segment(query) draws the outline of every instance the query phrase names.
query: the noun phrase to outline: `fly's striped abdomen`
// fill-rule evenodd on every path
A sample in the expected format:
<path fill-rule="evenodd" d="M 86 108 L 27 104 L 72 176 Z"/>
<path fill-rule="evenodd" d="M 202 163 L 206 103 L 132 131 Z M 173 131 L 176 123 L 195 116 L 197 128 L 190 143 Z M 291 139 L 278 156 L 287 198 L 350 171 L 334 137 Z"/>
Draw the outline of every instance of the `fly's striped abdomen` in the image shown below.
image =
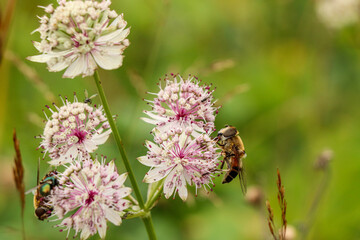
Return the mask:
<path fill-rule="evenodd" d="M 231 168 L 232 169 L 228 171 L 225 176 L 222 182 L 224 185 L 224 183 L 228 183 L 232 181 L 238 174 L 239 172 L 239 167 L 237 166 L 235 166 Z"/>

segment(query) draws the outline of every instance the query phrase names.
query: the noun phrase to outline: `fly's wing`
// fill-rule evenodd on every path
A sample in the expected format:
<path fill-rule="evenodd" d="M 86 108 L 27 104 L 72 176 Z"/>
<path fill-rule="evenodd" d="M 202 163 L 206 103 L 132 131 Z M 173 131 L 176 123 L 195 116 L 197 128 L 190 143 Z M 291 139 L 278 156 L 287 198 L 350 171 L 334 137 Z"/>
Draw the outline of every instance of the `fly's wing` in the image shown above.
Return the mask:
<path fill-rule="evenodd" d="M 240 184 L 243 194 L 246 195 L 247 189 L 246 175 L 244 167 L 242 160 L 243 159 L 240 159 L 240 163 L 239 174 L 238 174 L 239 176 Z"/>
<path fill-rule="evenodd" d="M 242 160 L 245 155 L 245 151 L 240 149 L 236 146 L 234 144 L 233 149 L 234 154 L 235 152 L 235 158 L 238 159 L 239 163 L 238 169 L 239 167 L 238 174 L 241 188 L 244 195 L 246 194 L 247 190 L 246 174 L 245 172 L 244 165 Z"/>
<path fill-rule="evenodd" d="M 30 193 L 33 193 L 35 196 L 38 186 L 37 186 L 35 187 L 34 187 L 26 191 L 25 194 L 26 195 Z"/>

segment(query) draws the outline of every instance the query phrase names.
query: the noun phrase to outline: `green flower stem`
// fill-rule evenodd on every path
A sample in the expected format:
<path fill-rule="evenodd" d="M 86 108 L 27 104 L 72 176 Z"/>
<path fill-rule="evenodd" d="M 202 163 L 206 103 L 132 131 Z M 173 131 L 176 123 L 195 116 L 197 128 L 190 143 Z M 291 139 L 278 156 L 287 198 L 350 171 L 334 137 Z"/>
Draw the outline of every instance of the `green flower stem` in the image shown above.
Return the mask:
<path fill-rule="evenodd" d="M 137 200 L 141 209 L 145 209 L 144 202 L 137 183 L 135 177 L 128 159 L 126 154 L 124 146 L 112 115 L 110 111 L 108 103 L 101 83 L 98 71 L 95 71 L 94 75 L 94 79 L 98 90 L 99 95 L 101 99 L 104 109 L 106 115 L 116 143 L 124 164 L 126 169 Z M 148 233 L 149 239 L 156 240 L 156 236 L 154 230 L 152 220 L 149 212 L 145 217 L 141 217 L 146 227 Z"/>
<path fill-rule="evenodd" d="M 156 236 L 154 229 L 153 223 L 152 221 L 151 214 L 152 213 L 148 212 L 147 213 L 145 216 L 141 217 L 146 227 L 149 238 L 149 239 L 153 240 L 152 239 L 156 240 L 157 239 Z"/>

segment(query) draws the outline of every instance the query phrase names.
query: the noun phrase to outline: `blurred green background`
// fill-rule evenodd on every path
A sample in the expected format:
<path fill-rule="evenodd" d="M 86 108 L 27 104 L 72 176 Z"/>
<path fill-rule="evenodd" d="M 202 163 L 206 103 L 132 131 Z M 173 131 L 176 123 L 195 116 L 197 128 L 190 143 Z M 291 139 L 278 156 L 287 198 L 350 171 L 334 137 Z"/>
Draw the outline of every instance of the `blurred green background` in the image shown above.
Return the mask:
<path fill-rule="evenodd" d="M 191 0 L 173 1 L 124 0 L 113 2 L 112 8 L 123 13 L 131 29 L 129 37 L 131 44 L 125 51 L 124 66 L 114 71 L 99 71 L 113 114 L 118 114 L 117 123 L 144 197 L 147 185 L 140 182 L 148 169 L 137 162 L 136 157 L 144 155 L 147 149 L 142 145 L 146 139 L 153 139 L 149 133 L 152 127 L 139 119 L 148 107 L 142 98 L 151 98 L 144 91 L 157 92 L 156 82 L 167 73 L 194 74 L 207 83 L 211 83 L 217 88 L 214 94 L 222 106 L 216 120 L 217 129 L 228 123 L 237 127 L 244 142 L 248 156 L 245 160 L 249 187 L 257 184 L 265 195 L 258 208 L 245 200 L 237 179 L 226 186 L 221 184 L 222 176 L 215 180 L 216 185 L 213 192 L 190 196 L 188 202 L 162 198 L 152 212 L 155 229 L 159 239 L 185 239 L 194 240 L 217 239 L 271 239 L 266 220 L 265 199 L 269 200 L 275 212 L 275 221 L 280 227 L 280 211 L 277 203 L 276 168 L 280 168 L 288 206 L 287 220 L 297 231 L 297 239 L 302 239 L 305 226 L 310 230 L 306 239 L 360 239 L 360 196 L 359 192 L 360 174 L 360 110 L 359 106 L 360 96 L 360 35 L 358 26 L 350 26 L 336 31 L 328 29 L 317 19 L 314 1 L 290 0 L 259 1 L 241 0 Z M 1 69 L 0 100 L 0 239 L 21 239 L 20 206 L 12 175 L 13 156 L 12 131 L 16 128 L 24 161 L 26 190 L 36 185 L 37 159 L 43 155 L 37 150 L 40 140 L 33 137 L 42 133 L 43 106 L 52 102 L 60 103 L 58 94 L 70 96 L 76 91 L 81 100 L 85 88 L 91 95 L 97 91 L 92 78 L 61 79 L 62 73 L 49 73 L 45 65 L 28 62 L 25 57 L 38 54 L 30 41 L 40 39 L 38 34 L 29 35 L 39 25 L 36 15 L 43 15 L 43 10 L 36 6 L 56 2 L 35 0 L 17 2 Z M 33 214 L 32 193 L 26 196 L 25 226 L 27 239 L 65 239 L 65 234 L 52 227 L 55 223 L 38 221 Z M 107 239 L 147 239 L 145 229 L 140 219 L 125 220 L 119 229 L 108 223 Z M 314 171 L 314 163 L 323 149 L 332 149 L 334 156 L 327 171 Z M 112 137 L 97 152 L 116 159 L 120 172 L 124 169 Z M 45 161 L 41 161 L 40 175 L 44 175 L 49 170 Z M 6 1 L 1 1 L 0 6 L 4 13 Z M 94 103 L 100 103 L 100 98 L 95 98 Z M 311 210 L 314 201 L 319 204 Z M 99 239 L 97 234 L 92 239 Z"/>

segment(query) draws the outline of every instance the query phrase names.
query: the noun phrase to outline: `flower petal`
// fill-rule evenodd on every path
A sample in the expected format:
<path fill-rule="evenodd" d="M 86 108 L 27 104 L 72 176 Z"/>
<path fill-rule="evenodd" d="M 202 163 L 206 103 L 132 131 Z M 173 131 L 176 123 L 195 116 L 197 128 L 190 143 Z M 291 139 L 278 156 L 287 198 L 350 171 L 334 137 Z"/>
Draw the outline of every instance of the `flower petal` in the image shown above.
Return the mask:
<path fill-rule="evenodd" d="M 120 55 L 109 54 L 105 54 L 97 50 L 93 50 L 91 53 L 94 58 L 94 59 L 99 66 L 104 69 L 109 70 L 115 69 L 120 67 L 122 65 L 124 56 Z"/>
<path fill-rule="evenodd" d="M 91 153 L 95 151 L 98 147 L 95 143 L 95 142 L 90 139 L 88 139 L 84 141 L 83 144 L 87 152 Z"/>
<path fill-rule="evenodd" d="M 111 27 L 116 27 L 118 26 L 120 21 L 122 22 L 122 25 L 126 26 L 127 22 L 124 20 L 123 15 L 124 14 L 120 14 L 117 18 L 113 20 L 113 22 L 108 26 Z"/>
<path fill-rule="evenodd" d="M 145 115 L 146 114 L 151 118 L 155 120 L 164 122 L 168 120 L 166 119 L 168 118 L 160 116 L 149 111 L 144 111 Z"/>
<path fill-rule="evenodd" d="M 96 145 L 100 145 L 105 143 L 111 133 L 111 129 L 109 129 L 109 130 L 103 133 L 99 134 L 94 134 L 93 138 L 92 136 L 92 140 Z"/>
<path fill-rule="evenodd" d="M 106 219 L 113 223 L 115 225 L 119 226 L 121 223 L 122 222 L 120 214 L 112 209 L 108 208 L 108 207 L 103 205 L 103 207 L 105 211 L 105 215 Z M 106 229 L 105 230 L 106 232 Z"/>
<path fill-rule="evenodd" d="M 55 166 L 63 165 L 64 164 L 69 163 L 78 156 L 78 152 L 77 147 L 78 146 L 74 145 L 73 146 L 69 148 L 65 154 L 59 156 L 61 157 L 53 159 L 50 161 L 48 161 L 49 164 Z"/>
<path fill-rule="evenodd" d="M 175 186 L 174 179 L 176 171 L 174 170 L 172 170 L 172 171 L 166 178 L 164 182 L 164 189 L 163 191 L 166 198 L 169 198 L 172 194 L 174 192 Z"/>
<path fill-rule="evenodd" d="M 148 158 L 145 154 L 145 156 L 138 157 L 137 160 L 141 163 L 146 166 L 151 166 L 149 167 L 157 166 L 161 165 L 161 161 L 157 160 L 159 159 L 153 158 Z"/>
<path fill-rule="evenodd" d="M 156 154 L 160 154 L 162 151 L 162 149 L 161 148 L 157 146 L 158 145 L 150 141 L 146 140 L 145 143 L 147 148 L 152 152 Z"/>
<path fill-rule="evenodd" d="M 118 195 L 122 198 L 123 198 L 129 195 L 132 191 L 132 189 L 128 187 L 122 187 L 121 189 L 117 190 L 116 191 Z"/>
<path fill-rule="evenodd" d="M 70 65 L 67 69 L 63 75 L 64 78 L 73 78 L 83 73 L 84 69 L 86 65 L 86 61 L 84 55 L 80 54 L 79 54 L 78 58 L 72 63 Z"/>
<path fill-rule="evenodd" d="M 52 55 L 46 54 L 42 54 L 40 55 L 30 56 L 25 59 L 35 62 L 41 63 L 45 63 L 49 61 L 53 58 L 55 57 Z"/>
<path fill-rule="evenodd" d="M 101 239 L 104 239 L 106 235 L 106 231 L 107 227 L 106 220 L 105 218 L 101 218 L 100 223 L 97 224 L 97 227 L 99 235 Z M 107 212 L 106 208 L 107 209 L 109 208 L 105 207 L 105 215 L 107 213 L 106 210 Z"/>
<path fill-rule="evenodd" d="M 103 36 L 99 37 L 96 41 L 96 42 L 101 43 L 101 42 L 110 43 L 118 43 L 126 38 L 130 32 L 130 28 L 126 28 L 128 29 L 119 29 Z"/>
<path fill-rule="evenodd" d="M 89 238 L 92 233 L 91 234 L 90 228 L 90 226 L 89 228 L 86 224 L 85 227 L 82 229 L 80 237 L 81 240 Z"/>
<path fill-rule="evenodd" d="M 127 171 L 126 173 L 121 174 L 118 178 L 117 180 L 117 184 L 122 185 L 123 185 L 128 175 Z"/>
<path fill-rule="evenodd" d="M 48 65 L 48 68 L 50 72 L 56 72 L 64 70 L 64 69 L 70 65 L 71 61 L 59 61 L 59 62 L 53 65 Z"/>
<path fill-rule="evenodd" d="M 176 186 L 178 191 L 178 193 L 180 197 L 183 201 L 186 201 L 188 194 L 188 192 L 186 186 L 186 182 L 184 177 L 183 174 L 179 174 L 181 175 L 179 176 L 176 182 Z"/>
<path fill-rule="evenodd" d="M 158 122 L 159 121 L 147 118 L 141 117 L 140 119 L 144 121 L 145 122 L 156 125 Z"/>
<path fill-rule="evenodd" d="M 169 172 L 170 170 L 171 172 L 172 167 L 166 166 L 162 166 L 164 167 L 157 167 L 147 172 L 143 180 L 144 182 L 149 183 L 155 182 L 160 180 L 166 176 Z"/>

